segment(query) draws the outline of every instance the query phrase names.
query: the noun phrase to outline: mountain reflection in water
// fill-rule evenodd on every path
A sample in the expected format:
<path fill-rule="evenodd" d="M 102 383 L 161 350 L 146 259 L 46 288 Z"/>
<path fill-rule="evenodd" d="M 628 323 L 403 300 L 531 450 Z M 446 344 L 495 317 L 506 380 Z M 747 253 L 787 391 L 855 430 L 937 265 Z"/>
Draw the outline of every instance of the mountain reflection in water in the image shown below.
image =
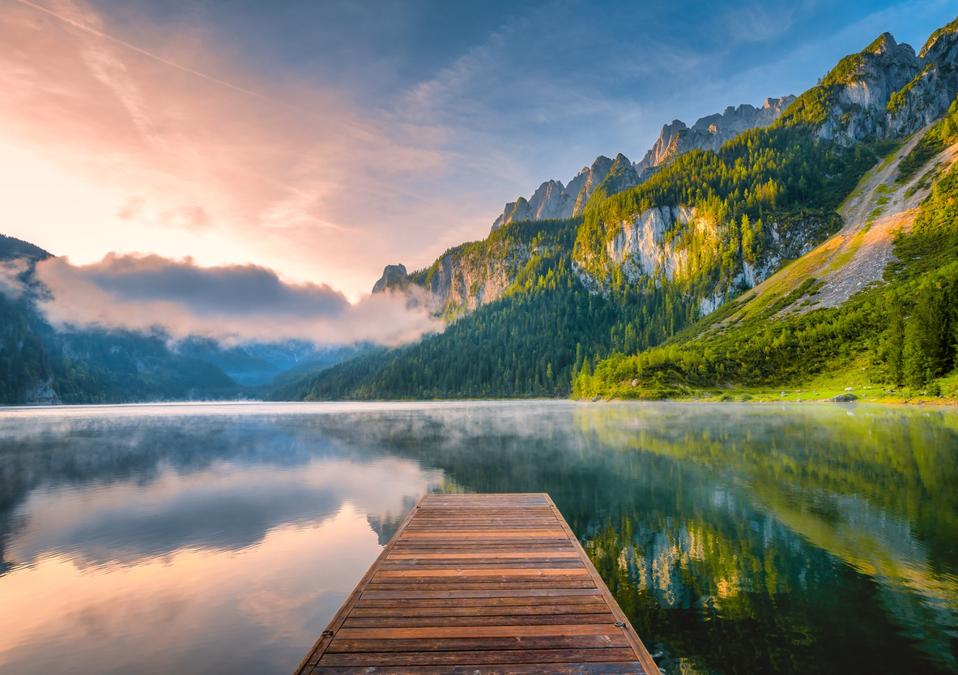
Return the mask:
<path fill-rule="evenodd" d="M 958 668 L 958 418 L 955 412 L 821 405 L 578 404 L 562 402 L 474 402 L 464 403 L 141 406 L 0 411 L 0 671 L 46 672 L 70 662 L 72 672 L 288 672 L 297 663 L 417 498 L 429 490 L 549 491 L 661 666 L 671 671 L 769 672 L 890 670 L 955 672 Z"/>

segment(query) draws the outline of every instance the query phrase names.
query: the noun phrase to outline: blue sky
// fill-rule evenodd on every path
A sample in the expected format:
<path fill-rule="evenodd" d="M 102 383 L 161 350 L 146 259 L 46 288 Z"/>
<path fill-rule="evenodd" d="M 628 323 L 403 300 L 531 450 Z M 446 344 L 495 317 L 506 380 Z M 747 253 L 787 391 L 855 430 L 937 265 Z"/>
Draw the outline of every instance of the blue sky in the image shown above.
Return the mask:
<path fill-rule="evenodd" d="M 201 24 L 209 29 L 216 40 L 252 69 L 286 78 L 294 76 L 319 88 L 332 89 L 353 102 L 388 115 L 427 115 L 452 131 L 454 147 L 478 157 L 494 152 L 513 165 L 507 176 L 526 176 L 528 180 L 569 175 L 598 153 L 625 152 L 635 160 L 650 145 L 662 124 L 676 117 L 688 121 L 742 102 L 757 104 L 766 97 L 803 91 L 845 54 L 859 50 L 885 29 L 918 49 L 930 31 L 955 17 L 958 7 L 944 0 L 867 2 L 831 0 L 728 2 L 664 2 L 549 0 L 499 2 L 423 0 L 255 2 L 251 0 L 210 0 L 202 2 L 133 3 L 136 22 L 144 11 L 160 22 Z M 120 21 L 132 3 L 111 0 L 97 3 Z"/>
<path fill-rule="evenodd" d="M 858 51 L 884 30 L 918 48 L 933 29 L 953 19 L 958 9 L 952 2 L 845 2 L 834 0 L 727 2 L 442 1 L 434 0 L 327 1 L 179 0 L 9 0 L 5 41 L 23 40 L 22 48 L 0 56 L 0 71 L 10 73 L 16 95 L 0 113 L 8 134 L 0 137 L 23 208 L 13 204 L 1 228 L 86 264 L 110 252 L 154 254 L 178 259 L 190 255 L 199 265 L 257 264 L 276 269 L 284 279 L 329 284 L 353 300 L 368 290 L 386 262 L 421 268 L 451 245 L 483 237 L 503 204 L 551 177 L 566 181 L 599 153 L 640 159 L 664 123 L 676 118 L 689 122 L 727 106 L 804 91 L 846 53 Z M 71 207 L 36 199 L 36 185 L 55 172 Z"/>

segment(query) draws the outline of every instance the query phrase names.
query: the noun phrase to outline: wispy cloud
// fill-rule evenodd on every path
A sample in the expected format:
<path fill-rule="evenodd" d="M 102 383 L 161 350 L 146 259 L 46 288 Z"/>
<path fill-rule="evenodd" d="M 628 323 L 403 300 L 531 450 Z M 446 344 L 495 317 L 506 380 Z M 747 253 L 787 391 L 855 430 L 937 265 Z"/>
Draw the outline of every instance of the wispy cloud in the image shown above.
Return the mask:
<path fill-rule="evenodd" d="M 110 251 L 150 251 L 173 257 L 189 254 L 205 264 L 260 262 L 282 269 L 285 277 L 330 281 L 356 299 L 372 285 L 384 262 L 414 247 L 439 251 L 453 242 L 436 240 L 436 235 L 469 210 L 472 200 L 423 190 L 424 183 L 441 179 L 448 157 L 422 125 L 386 125 L 376 112 L 359 109 L 336 90 L 312 87 L 280 77 L 270 81 L 219 62 L 214 45 L 200 45 L 188 35 L 156 36 L 159 29 L 143 23 L 143 40 L 159 45 L 148 50 L 113 36 L 103 17 L 82 2 L 18 2 L 0 18 L 0 84 L 6 93 L 0 109 L 0 175 L 13 197 L 4 204 L 2 228 L 90 263 Z"/>
<path fill-rule="evenodd" d="M 743 43 L 764 42 L 787 32 L 792 26 L 796 13 L 800 11 L 800 6 L 809 3 L 791 2 L 782 2 L 774 0 L 768 0 L 761 2 L 743 2 L 727 8 L 721 14 L 719 22 L 724 28 L 723 33 L 734 43 Z"/>

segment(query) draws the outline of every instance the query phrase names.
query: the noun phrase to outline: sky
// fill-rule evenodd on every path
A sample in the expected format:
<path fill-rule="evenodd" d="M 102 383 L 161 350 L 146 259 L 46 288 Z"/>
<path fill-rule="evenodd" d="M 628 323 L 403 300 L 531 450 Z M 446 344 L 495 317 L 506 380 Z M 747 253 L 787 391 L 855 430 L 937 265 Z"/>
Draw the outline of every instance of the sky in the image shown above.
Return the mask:
<path fill-rule="evenodd" d="M 410 269 L 424 267 L 450 246 L 484 237 L 502 205 L 552 177 L 565 182 L 599 153 L 640 159 L 664 123 L 676 118 L 688 121 L 745 102 L 759 105 L 765 97 L 799 93 L 815 83 L 841 56 L 860 49 L 885 30 L 918 48 L 932 30 L 954 18 L 955 4 L 942 0 L 850 3 L 844 0 L 661 2 L 354 0 L 299 1 L 207 0 L 0 0 L 0 230 L 67 257 L 66 266 L 99 274 L 123 261 L 271 275 L 297 292 L 322 290 L 333 305 L 362 303 L 385 264 L 402 262 Z M 58 278 L 70 280 L 70 270 L 61 266 Z"/>

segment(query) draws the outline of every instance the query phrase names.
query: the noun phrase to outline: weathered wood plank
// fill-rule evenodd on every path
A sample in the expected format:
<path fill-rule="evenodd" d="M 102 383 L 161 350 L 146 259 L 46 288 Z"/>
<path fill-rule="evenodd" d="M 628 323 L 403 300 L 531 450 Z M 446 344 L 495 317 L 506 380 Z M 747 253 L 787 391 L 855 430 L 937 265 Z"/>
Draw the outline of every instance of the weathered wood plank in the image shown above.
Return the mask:
<path fill-rule="evenodd" d="M 605 612 L 598 614 L 593 613 L 571 614 L 530 614 L 517 616 L 511 615 L 471 616 L 382 617 L 357 617 L 352 615 L 343 623 L 343 628 L 409 627 L 458 626 L 525 626 L 559 624 L 613 624 L 616 618 L 606 608 Z"/>
<path fill-rule="evenodd" d="M 483 559 L 492 558 L 499 559 L 522 558 L 565 558 L 578 560 L 577 552 L 570 548 L 554 551 L 536 551 L 522 550 L 491 552 L 463 553 L 426 553 L 416 554 L 395 552 L 389 557 L 389 561 L 413 559 L 435 560 L 454 559 L 471 559 L 478 558 Z"/>
<path fill-rule="evenodd" d="M 449 673 L 609 672 L 654 673 L 659 672 L 548 494 L 517 494 L 501 495 L 431 495 L 424 497 L 407 517 L 301 665 L 299 674 L 328 672 Z"/>
<path fill-rule="evenodd" d="M 573 637 L 559 636 L 535 637 L 457 638 L 447 639 L 396 639 L 387 641 L 377 640 L 334 639 L 326 652 L 382 652 L 386 650 L 393 652 L 416 651 L 465 651 L 488 650 L 537 649 L 553 648 L 558 649 L 589 649 L 609 647 L 628 647 L 629 643 L 625 637 L 620 634 L 577 636 Z"/>
<path fill-rule="evenodd" d="M 601 613 L 609 613 L 609 609 L 604 602 L 587 603 L 522 605 L 476 605 L 448 604 L 441 606 L 415 606 L 403 605 L 398 607 L 364 606 L 356 605 L 349 617 L 433 617 L 498 615 L 515 616 L 525 615 Z"/>
<path fill-rule="evenodd" d="M 542 598 L 558 596 L 580 596 L 584 597 L 601 595 L 598 589 L 594 587 L 586 589 L 559 589 L 525 588 L 506 590 L 419 590 L 406 591 L 386 590 L 367 590 L 362 593 L 362 598 L 377 599 L 431 599 L 501 598 L 505 597 L 516 598 L 526 598 L 531 597 Z"/>
<path fill-rule="evenodd" d="M 383 563 L 383 571 L 392 570 L 434 570 L 468 568 L 481 568 L 486 570 L 499 569 L 583 569 L 579 561 L 571 559 L 530 558 L 518 559 L 455 559 L 446 561 L 428 560 L 402 560 Z"/>
<path fill-rule="evenodd" d="M 487 650 L 480 650 L 468 652 L 397 652 L 348 654 L 344 653 L 327 653 L 319 660 L 318 665 L 374 665 L 381 666 L 434 665 L 445 664 L 454 665 L 473 664 L 477 665 L 511 663 L 550 663 L 573 662 L 617 662 L 634 657 L 631 648 L 601 648 L 599 649 L 558 649 L 497 651 Z"/>
<path fill-rule="evenodd" d="M 470 590 L 513 590 L 529 587 L 551 588 L 555 589 L 594 588 L 594 582 L 587 577 L 580 580 L 567 580 L 554 578 L 534 577 L 513 577 L 504 579 L 470 580 L 465 581 L 453 579 L 444 582 L 424 580 L 420 581 L 412 580 L 404 580 L 393 583 L 385 583 L 396 580 L 388 580 L 368 584 L 369 590 L 453 590 L 457 589 Z"/>
<path fill-rule="evenodd" d="M 466 539 L 473 539 L 478 540 L 487 538 L 496 540 L 509 539 L 553 539 L 562 540 L 566 537 L 562 529 L 557 527 L 552 529 L 517 530 L 509 529 L 493 530 L 489 529 L 473 530 L 430 530 L 405 532 L 400 538 L 404 540 L 439 539 L 447 540 Z"/>
<path fill-rule="evenodd" d="M 339 637 L 347 638 L 380 639 L 385 640 L 397 638 L 424 637 L 440 638 L 445 637 L 480 637 L 574 635 L 599 635 L 612 633 L 616 627 L 614 624 L 553 624 L 551 625 L 494 626 L 452 627 L 453 626 L 368 628 L 343 629 L 337 632 Z"/>
<path fill-rule="evenodd" d="M 355 604 L 356 608 L 370 608 L 374 607 L 393 608 L 444 607 L 475 607 L 562 605 L 578 604 L 585 605 L 601 603 L 601 600 L 596 598 L 597 592 L 593 595 L 583 595 L 541 596 L 474 598 L 420 598 L 398 599 L 360 598 Z"/>
<path fill-rule="evenodd" d="M 557 568 L 553 567 L 546 569 L 531 567 L 516 568 L 512 567 L 503 568 L 497 567 L 490 569 L 483 567 L 454 567 L 450 569 L 424 569 L 420 568 L 409 570 L 383 570 L 377 575 L 377 579 L 430 579 L 434 577 L 456 577 L 460 578 L 477 577 L 586 577 L 590 574 L 584 567 L 564 568 Z"/>

